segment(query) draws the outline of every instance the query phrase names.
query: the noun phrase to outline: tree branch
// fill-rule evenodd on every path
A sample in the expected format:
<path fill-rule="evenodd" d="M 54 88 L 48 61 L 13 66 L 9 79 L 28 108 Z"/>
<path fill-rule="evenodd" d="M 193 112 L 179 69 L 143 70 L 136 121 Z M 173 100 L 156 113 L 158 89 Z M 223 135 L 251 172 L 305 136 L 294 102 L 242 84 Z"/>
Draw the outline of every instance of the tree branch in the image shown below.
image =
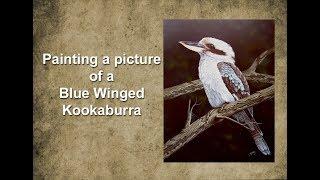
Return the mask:
<path fill-rule="evenodd" d="M 274 53 L 274 48 L 270 49 L 265 51 L 257 57 L 249 68 L 242 73 L 244 73 L 250 75 L 251 73 L 255 73 L 258 65 L 270 55 L 273 53 Z"/>
<path fill-rule="evenodd" d="M 198 105 L 200 105 L 200 103 L 197 103 L 197 99 L 196 101 L 192 106 L 191 108 L 191 99 L 189 99 L 189 103 L 188 107 L 187 118 L 185 125 L 185 127 L 186 129 L 189 125 L 190 127 L 191 121 L 194 115 L 193 112 L 193 108 Z"/>
<path fill-rule="evenodd" d="M 189 99 L 188 109 L 187 114 L 187 119 L 185 124 L 185 128 L 189 126 L 190 126 L 192 118 L 191 102 L 191 99 Z"/>
<path fill-rule="evenodd" d="M 225 105 L 220 108 L 211 110 L 205 115 L 194 122 L 189 126 L 182 130 L 182 132 L 175 136 L 171 139 L 166 142 L 164 146 L 164 157 L 167 158 L 182 147 L 200 134 L 205 130 L 217 123 L 222 121 L 224 119 L 219 119 L 218 117 L 230 116 L 237 112 L 260 103 L 266 100 L 270 99 L 274 97 L 274 84 L 272 86 L 257 92 L 247 97 L 231 103 Z"/>
<path fill-rule="evenodd" d="M 230 120 L 230 121 L 235 123 L 247 129 L 248 130 L 250 130 L 249 126 L 248 128 L 247 125 L 248 124 L 244 123 L 243 124 L 234 119 L 231 118 L 226 116 L 218 116 L 220 115 L 216 116 L 216 118 L 223 119 L 225 119 Z"/>

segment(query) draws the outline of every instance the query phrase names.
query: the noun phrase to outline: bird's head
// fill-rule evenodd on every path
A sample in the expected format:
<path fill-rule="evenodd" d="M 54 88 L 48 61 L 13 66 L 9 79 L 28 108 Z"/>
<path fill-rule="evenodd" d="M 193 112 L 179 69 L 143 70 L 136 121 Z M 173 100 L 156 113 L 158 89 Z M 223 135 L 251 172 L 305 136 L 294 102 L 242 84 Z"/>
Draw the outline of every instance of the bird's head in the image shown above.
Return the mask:
<path fill-rule="evenodd" d="M 220 59 L 234 62 L 235 54 L 231 46 L 227 43 L 221 40 L 211 37 L 205 37 L 198 42 L 188 41 L 180 41 L 179 43 L 183 45 L 185 47 L 193 51 L 197 52 L 201 55 L 208 56 L 215 59 Z"/>

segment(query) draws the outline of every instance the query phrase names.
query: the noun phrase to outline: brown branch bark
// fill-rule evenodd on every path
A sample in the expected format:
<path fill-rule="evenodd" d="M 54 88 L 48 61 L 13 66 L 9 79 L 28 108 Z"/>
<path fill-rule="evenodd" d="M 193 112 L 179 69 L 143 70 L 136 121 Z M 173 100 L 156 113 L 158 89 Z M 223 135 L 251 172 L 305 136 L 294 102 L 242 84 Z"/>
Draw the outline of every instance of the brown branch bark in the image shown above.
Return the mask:
<path fill-rule="evenodd" d="M 227 116 L 227 117 L 232 115 L 237 112 L 260 103 L 266 100 L 270 99 L 274 97 L 274 84 L 272 86 L 257 92 L 247 97 L 231 103 L 225 105 L 220 108 L 211 110 L 204 116 L 200 118 L 194 122 L 189 126 L 187 128 L 183 129 L 181 133 L 177 135 L 165 143 L 164 148 L 164 157 L 167 158 L 182 147 L 200 134 L 205 130 L 217 123 L 223 120 L 215 117 Z"/>
<path fill-rule="evenodd" d="M 187 119 L 185 124 L 185 128 L 189 126 L 190 126 L 193 115 L 193 108 L 198 105 L 200 105 L 200 103 L 197 103 L 197 99 L 196 101 L 191 107 L 191 100 L 190 98 L 189 102 L 187 114 Z"/>
<path fill-rule="evenodd" d="M 270 49 L 265 51 L 257 57 L 249 68 L 242 73 L 248 74 L 255 73 L 256 70 L 259 64 L 264 60 L 270 55 L 273 53 L 274 53 L 274 48 Z"/>

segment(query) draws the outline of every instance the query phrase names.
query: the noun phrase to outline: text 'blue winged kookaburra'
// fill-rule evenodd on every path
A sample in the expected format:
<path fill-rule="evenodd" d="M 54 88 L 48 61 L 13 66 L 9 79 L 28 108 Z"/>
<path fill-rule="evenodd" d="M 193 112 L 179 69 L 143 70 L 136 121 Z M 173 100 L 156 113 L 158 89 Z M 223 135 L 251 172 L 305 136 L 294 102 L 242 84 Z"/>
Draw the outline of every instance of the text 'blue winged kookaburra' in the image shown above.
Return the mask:
<path fill-rule="evenodd" d="M 220 107 L 224 104 L 232 102 L 250 95 L 250 92 L 248 84 L 243 74 L 235 65 L 235 54 L 231 46 L 227 43 L 218 39 L 210 37 L 206 37 L 198 42 L 184 41 L 180 41 L 180 44 L 187 48 L 200 54 L 200 58 L 198 70 L 199 70 L 199 77 L 204 87 L 208 99 L 211 106 L 215 108 Z M 259 150 L 265 155 L 269 155 L 271 154 L 267 144 L 263 138 L 263 134 L 253 116 L 253 108 L 251 107 L 233 115 L 233 118 L 242 124 L 245 124 L 248 128 Z"/>

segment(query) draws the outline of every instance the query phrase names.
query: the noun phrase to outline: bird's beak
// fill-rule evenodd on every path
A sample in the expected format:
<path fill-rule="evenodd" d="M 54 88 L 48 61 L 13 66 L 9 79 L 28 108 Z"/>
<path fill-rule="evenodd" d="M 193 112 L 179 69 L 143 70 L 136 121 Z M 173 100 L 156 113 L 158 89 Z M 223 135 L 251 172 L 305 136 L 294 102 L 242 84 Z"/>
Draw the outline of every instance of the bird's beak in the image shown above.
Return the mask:
<path fill-rule="evenodd" d="M 185 47 L 193 51 L 198 52 L 202 52 L 205 48 L 204 46 L 199 44 L 198 42 L 188 41 L 179 41 L 179 43 L 183 45 Z"/>

